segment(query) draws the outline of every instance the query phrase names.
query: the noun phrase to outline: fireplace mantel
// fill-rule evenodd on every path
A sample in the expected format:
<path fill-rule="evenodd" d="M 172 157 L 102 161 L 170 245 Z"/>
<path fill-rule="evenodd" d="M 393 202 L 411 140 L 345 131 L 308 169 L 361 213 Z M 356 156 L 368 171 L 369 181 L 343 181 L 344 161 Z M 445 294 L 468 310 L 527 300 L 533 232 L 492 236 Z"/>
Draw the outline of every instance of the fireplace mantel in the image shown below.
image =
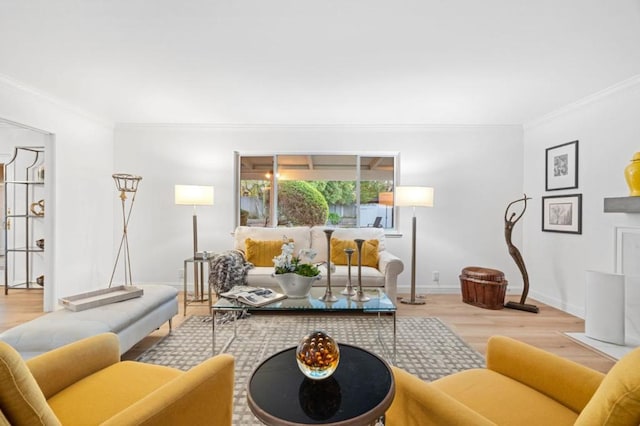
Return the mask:
<path fill-rule="evenodd" d="M 604 213 L 640 213 L 640 197 L 626 196 L 628 197 L 618 197 L 604 198 Z"/>

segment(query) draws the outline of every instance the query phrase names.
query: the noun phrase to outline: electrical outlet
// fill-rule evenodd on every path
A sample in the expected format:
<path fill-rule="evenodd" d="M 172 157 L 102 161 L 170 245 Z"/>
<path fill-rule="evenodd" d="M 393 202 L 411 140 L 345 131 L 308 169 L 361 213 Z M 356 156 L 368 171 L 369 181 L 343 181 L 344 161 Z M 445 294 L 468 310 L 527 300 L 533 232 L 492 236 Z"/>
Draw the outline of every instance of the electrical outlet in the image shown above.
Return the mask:
<path fill-rule="evenodd" d="M 182 269 L 178 269 L 178 278 L 179 280 L 183 280 L 184 278 L 184 270 Z"/>
<path fill-rule="evenodd" d="M 434 282 L 439 282 L 439 280 L 440 276 L 439 271 L 433 271 L 432 278 Z"/>

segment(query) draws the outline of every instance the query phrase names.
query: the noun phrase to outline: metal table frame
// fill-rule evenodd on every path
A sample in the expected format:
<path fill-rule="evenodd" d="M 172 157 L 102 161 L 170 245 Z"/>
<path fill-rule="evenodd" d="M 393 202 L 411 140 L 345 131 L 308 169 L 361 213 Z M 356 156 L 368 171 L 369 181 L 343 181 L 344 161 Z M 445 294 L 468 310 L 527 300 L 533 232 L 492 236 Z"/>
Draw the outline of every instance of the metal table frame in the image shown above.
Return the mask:
<path fill-rule="evenodd" d="M 208 297 L 204 299 L 204 288 L 205 276 L 203 267 L 205 263 L 209 269 L 209 258 L 197 258 L 191 257 L 184 260 L 183 272 L 184 308 L 183 315 L 186 316 L 187 306 L 191 303 L 197 303 L 208 302 L 210 310 L 212 307 L 212 296 L 211 287 L 207 282 L 208 293 Z M 193 270 L 194 272 L 194 295 L 192 300 L 189 300 L 187 291 L 188 283 L 188 264 L 193 262 L 194 266 Z"/>
<path fill-rule="evenodd" d="M 357 314 L 362 315 L 377 314 L 377 339 L 391 360 L 392 365 L 396 360 L 397 324 L 396 318 L 397 308 L 382 290 L 369 288 L 363 289 L 372 299 L 367 302 L 359 302 L 351 301 L 349 297 L 338 294 L 338 302 L 323 302 L 317 299 L 325 292 L 324 287 L 314 287 L 307 299 L 285 299 L 265 306 L 255 307 L 238 302 L 234 300 L 222 299 L 211 305 L 212 323 L 212 354 L 216 355 L 215 347 L 216 339 L 216 313 L 221 312 L 240 312 L 244 311 L 276 313 L 281 312 L 296 312 L 308 314 L 324 314 L 334 312 L 345 314 Z M 381 330 L 382 314 L 391 314 L 393 322 L 393 336 L 392 351 L 382 339 Z M 233 326 L 233 333 L 219 352 L 225 352 L 237 336 L 236 315 L 231 315 Z M 340 305 L 346 303 L 350 307 L 344 308 Z M 382 307 L 378 306 L 381 301 L 386 304 Z M 301 306 L 296 306 L 297 302 Z M 312 306 L 303 306 L 308 304 Z"/>

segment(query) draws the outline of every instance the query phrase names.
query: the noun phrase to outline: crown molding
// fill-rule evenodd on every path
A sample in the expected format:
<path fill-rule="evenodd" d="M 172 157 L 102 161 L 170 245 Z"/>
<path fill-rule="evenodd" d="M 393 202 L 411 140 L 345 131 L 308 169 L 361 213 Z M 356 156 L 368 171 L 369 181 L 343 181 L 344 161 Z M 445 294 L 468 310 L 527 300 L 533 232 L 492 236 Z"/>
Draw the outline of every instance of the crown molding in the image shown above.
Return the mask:
<path fill-rule="evenodd" d="M 9 128 L 10 129 L 18 129 L 27 130 L 39 133 L 45 135 L 53 135 L 53 133 L 21 123 L 10 120 L 4 118 L 0 118 L 0 128 L 3 129 Z"/>
<path fill-rule="evenodd" d="M 114 128 L 114 123 L 110 120 L 106 118 L 90 113 L 83 109 L 77 107 L 56 97 L 12 78 L 4 74 L 0 74 L 0 82 L 15 89 L 25 92 L 52 104 L 75 115 L 77 115 L 94 122 L 97 124 L 110 128 Z"/>
<path fill-rule="evenodd" d="M 640 73 L 628 79 L 622 81 L 611 86 L 551 112 L 523 124 L 523 129 L 527 130 L 533 128 L 564 115 L 591 104 L 599 101 L 607 97 L 627 89 L 640 85 Z"/>
<path fill-rule="evenodd" d="M 275 123 L 147 123 L 122 122 L 114 124 L 116 128 L 184 128 L 221 129 L 353 129 L 392 130 L 405 130 L 424 129 L 428 130 L 455 129 L 476 129 L 480 128 L 493 129 L 497 128 L 522 129 L 522 126 L 518 124 L 497 124 L 493 125 L 477 124 L 366 124 L 357 123 L 345 124 L 297 124 Z"/>

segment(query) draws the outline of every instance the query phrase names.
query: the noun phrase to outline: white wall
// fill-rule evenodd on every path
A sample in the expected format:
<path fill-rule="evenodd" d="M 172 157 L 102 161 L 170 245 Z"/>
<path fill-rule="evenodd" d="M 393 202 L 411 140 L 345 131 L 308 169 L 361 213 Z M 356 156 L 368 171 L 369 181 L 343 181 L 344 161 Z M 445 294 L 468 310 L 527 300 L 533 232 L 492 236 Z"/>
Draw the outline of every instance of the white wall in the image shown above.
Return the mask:
<path fill-rule="evenodd" d="M 113 129 L 110 125 L 79 114 L 59 103 L 0 78 L 0 117 L 49 132 L 54 134 L 53 142 L 47 147 L 47 181 L 52 201 L 47 206 L 47 215 L 51 215 L 53 227 L 46 236 L 47 256 L 53 277 L 45 277 L 46 294 L 45 309 L 52 310 L 60 297 L 107 286 L 111 270 L 113 251 L 113 200 L 116 196 L 111 176 L 113 172 Z"/>
<path fill-rule="evenodd" d="M 418 210 L 417 275 L 419 293 L 430 286 L 429 291 L 459 291 L 458 275 L 463 267 L 473 265 L 499 268 L 505 272 L 515 292 L 521 285 L 520 275 L 508 252 L 504 238 L 503 217 L 506 204 L 522 195 L 522 131 L 519 126 L 503 127 L 226 127 L 177 125 L 118 125 L 115 132 L 115 164 L 118 171 L 143 176 L 129 227 L 129 235 L 134 282 L 161 282 L 178 284 L 178 271 L 192 250 L 191 207 L 173 205 L 173 184 L 209 184 L 215 186 L 215 206 L 198 208 L 200 249 L 219 251 L 233 247 L 230 233 L 234 227 L 234 151 L 250 152 L 400 152 L 400 183 L 435 186 L 435 208 Z M 408 289 L 410 274 L 411 208 L 400 212 L 400 229 L 405 236 L 388 240 L 388 249 L 405 260 L 405 271 L 400 278 L 400 285 Z M 440 271 L 440 289 L 430 283 L 433 270 Z M 517 226 L 513 242 L 520 247 L 522 228 Z M 119 238 L 118 220 L 116 216 L 116 238 Z"/>
<path fill-rule="evenodd" d="M 114 133 L 110 125 L 74 112 L 69 108 L 0 78 L 0 117 L 53 133 L 55 137 L 48 150 L 55 167 L 48 167 L 47 175 L 56 205 L 47 205 L 47 213 L 54 213 L 54 224 L 47 242 L 55 279 L 45 307 L 51 310 L 57 298 L 107 285 L 121 230 L 119 203 L 111 175 L 114 171 L 143 175 L 129 230 L 134 281 L 179 284 L 178 271 L 191 251 L 191 208 L 173 205 L 173 184 L 213 184 L 216 188 L 216 205 L 198 209 L 201 249 L 224 250 L 231 246 L 230 232 L 234 225 L 234 177 L 233 152 L 400 152 L 400 184 L 424 184 L 436 187 L 435 208 L 418 210 L 418 291 L 459 291 L 458 275 L 462 267 L 475 264 L 505 270 L 511 293 L 520 292 L 521 277 L 507 251 L 503 235 L 503 216 L 506 205 L 524 192 L 533 198 L 523 220 L 517 225 L 513 242 L 521 248 L 531 278 L 530 296 L 580 316 L 584 313 L 584 272 L 588 269 L 614 271 L 614 231 L 616 226 L 640 227 L 640 215 L 603 213 L 603 198 L 628 194 L 622 171 L 639 145 L 640 82 L 638 78 L 526 126 L 524 132 L 518 127 L 259 127 L 120 125 Z M 578 139 L 580 143 L 580 169 L 578 190 L 544 192 L 544 148 Z M 583 235 L 541 233 L 541 195 L 583 193 Z M 388 249 L 405 260 L 405 272 L 400 276 L 400 288 L 408 289 L 410 260 L 410 210 L 402 210 L 398 219 L 404 237 L 388 239 Z M 433 270 L 441 271 L 439 287 L 430 281 Z"/>
<path fill-rule="evenodd" d="M 526 221 L 524 235 L 524 255 L 528 265 L 531 284 L 531 295 L 542 301 L 579 316 L 584 316 L 584 279 L 586 270 L 613 272 L 615 252 L 615 226 L 640 227 L 640 214 L 603 213 L 603 198 L 629 195 L 624 176 L 624 169 L 635 151 L 640 151 L 640 121 L 637 116 L 640 109 L 640 78 L 636 78 L 545 118 L 524 128 L 524 184 L 525 192 L 534 198 L 531 203 L 533 220 Z M 541 197 L 545 195 L 574 194 L 583 193 L 583 223 L 581 235 L 559 234 L 541 231 Z M 545 192 L 545 149 L 563 143 L 579 139 L 579 188 L 572 190 Z"/>

